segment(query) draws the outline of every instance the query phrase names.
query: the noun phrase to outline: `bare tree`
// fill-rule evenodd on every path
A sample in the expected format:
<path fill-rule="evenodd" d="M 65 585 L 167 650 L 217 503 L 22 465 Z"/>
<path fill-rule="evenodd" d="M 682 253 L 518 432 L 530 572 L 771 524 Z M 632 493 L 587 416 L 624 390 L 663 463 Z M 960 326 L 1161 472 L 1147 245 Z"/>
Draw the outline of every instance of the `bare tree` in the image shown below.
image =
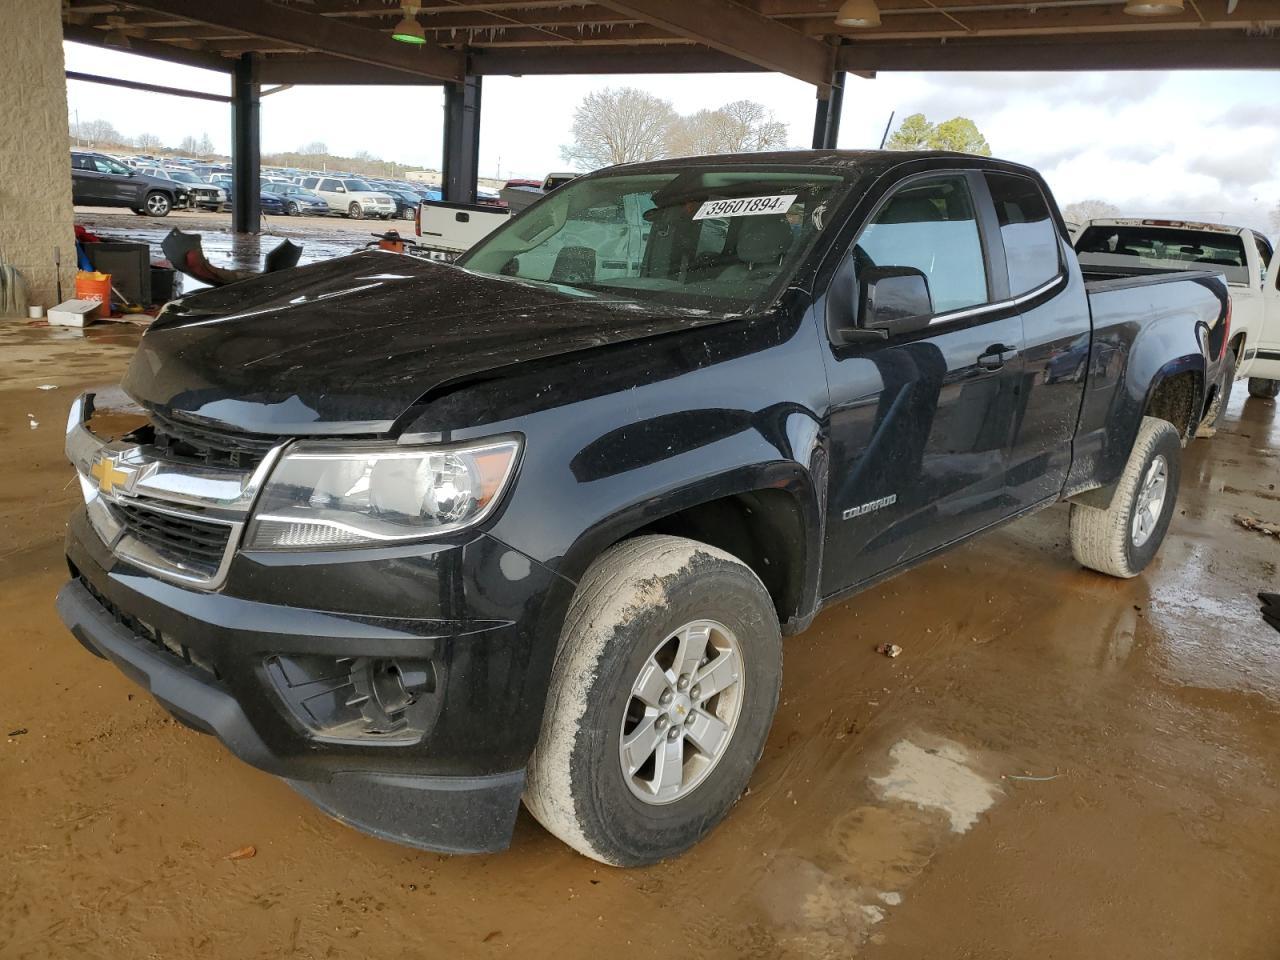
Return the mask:
<path fill-rule="evenodd" d="M 300 147 L 297 152 L 302 155 L 321 156 L 328 155 L 328 147 L 324 142 L 318 141 L 313 141 Z"/>
<path fill-rule="evenodd" d="M 215 145 L 206 131 L 201 137 L 196 149 L 197 154 L 203 157 L 208 157 L 213 155 L 215 151 Z"/>
<path fill-rule="evenodd" d="M 1063 216 L 1065 220 L 1076 223 L 1083 223 L 1091 219 L 1114 217 L 1119 216 L 1121 212 L 1119 208 L 1113 204 L 1099 199 L 1087 199 L 1067 204 L 1062 210 Z"/>
<path fill-rule="evenodd" d="M 665 156 L 669 128 L 677 116 L 671 104 L 667 101 L 635 88 L 608 88 L 588 94 L 575 111 L 572 129 L 573 143 L 561 148 L 561 158 L 577 167 L 591 169 L 618 163 L 655 159 Z"/>
<path fill-rule="evenodd" d="M 152 133 L 143 133 L 134 138 L 133 142 L 135 147 L 140 150 L 149 151 L 153 151 L 158 150 L 164 147 L 163 140 L 158 136 Z"/>
<path fill-rule="evenodd" d="M 669 155 L 681 156 L 751 152 L 782 148 L 787 145 L 789 131 L 786 124 L 775 119 L 769 109 L 754 101 L 742 100 L 727 104 L 715 110 L 703 110 L 677 119 L 669 128 L 667 146 Z"/>
<path fill-rule="evenodd" d="M 94 119 L 71 124 L 71 135 L 76 138 L 99 144 L 122 144 L 126 142 L 126 138 L 108 121 L 100 119 Z"/>
<path fill-rule="evenodd" d="M 198 152 L 199 142 L 193 135 L 187 135 L 181 141 L 178 148 L 180 152 L 189 155 L 193 155 Z"/>

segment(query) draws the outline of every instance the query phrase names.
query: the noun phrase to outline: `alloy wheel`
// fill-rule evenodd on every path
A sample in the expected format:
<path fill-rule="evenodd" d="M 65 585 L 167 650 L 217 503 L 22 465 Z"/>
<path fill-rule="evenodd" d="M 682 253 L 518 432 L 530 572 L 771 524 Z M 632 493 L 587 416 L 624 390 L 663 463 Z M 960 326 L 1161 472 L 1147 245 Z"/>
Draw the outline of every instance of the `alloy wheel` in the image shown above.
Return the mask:
<path fill-rule="evenodd" d="M 725 753 L 737 724 L 745 687 L 740 644 L 732 632 L 720 622 L 698 619 L 675 630 L 652 651 L 632 684 L 619 734 L 619 759 L 627 786 L 636 797 L 649 804 L 667 804 L 685 797 L 702 783 Z"/>

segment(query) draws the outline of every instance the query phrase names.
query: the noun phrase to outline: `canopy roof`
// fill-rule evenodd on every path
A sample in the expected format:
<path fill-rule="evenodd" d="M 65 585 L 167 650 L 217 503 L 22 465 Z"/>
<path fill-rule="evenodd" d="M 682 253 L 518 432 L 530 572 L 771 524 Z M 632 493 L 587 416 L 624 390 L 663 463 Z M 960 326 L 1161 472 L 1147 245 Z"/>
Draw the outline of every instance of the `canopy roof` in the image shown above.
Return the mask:
<path fill-rule="evenodd" d="M 863 74 L 894 70 L 1053 70 L 1277 67 L 1280 63 L 1280 3 L 1275 0 L 1181 0 L 1182 13 L 1145 17 L 1126 12 L 1126 0 L 878 0 L 881 25 L 856 29 L 835 23 L 841 0 L 520 0 L 423 0 L 417 17 L 429 42 L 418 47 L 391 40 L 392 29 L 404 15 L 399 3 L 388 0 L 135 0 L 129 3 L 71 0 L 64 7 L 65 36 L 73 40 L 129 48 L 146 55 L 225 70 L 244 53 L 257 53 L 259 79 L 277 83 L 440 83 L 474 75 L 645 73 L 770 70 L 826 88 L 837 69 Z"/>

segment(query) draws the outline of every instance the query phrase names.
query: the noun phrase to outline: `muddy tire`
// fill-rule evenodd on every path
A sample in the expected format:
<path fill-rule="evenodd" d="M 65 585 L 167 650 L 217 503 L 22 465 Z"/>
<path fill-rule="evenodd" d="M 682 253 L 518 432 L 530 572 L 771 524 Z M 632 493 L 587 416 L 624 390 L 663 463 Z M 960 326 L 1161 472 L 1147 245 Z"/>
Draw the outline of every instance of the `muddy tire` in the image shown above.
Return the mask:
<path fill-rule="evenodd" d="M 1251 397 L 1262 399 L 1275 399 L 1280 391 L 1280 381 L 1253 377 L 1248 379 L 1248 392 Z"/>
<path fill-rule="evenodd" d="M 740 797 L 760 757 L 777 704 L 781 679 L 781 640 L 776 612 L 768 592 L 751 569 L 726 552 L 691 540 L 667 536 L 643 536 L 619 544 L 602 554 L 583 575 L 566 617 L 538 742 L 530 763 L 524 802 L 535 818 L 555 836 L 586 856 L 617 866 L 646 865 L 685 852 L 711 831 Z"/>
<path fill-rule="evenodd" d="M 1234 385 L 1237 360 L 1234 350 L 1228 350 L 1222 381 L 1216 394 L 1197 430 L 1197 437 L 1212 437 L 1221 413 L 1228 406 Z"/>
<path fill-rule="evenodd" d="M 1181 444 L 1178 430 L 1168 421 L 1145 416 L 1110 505 L 1105 509 L 1074 502 L 1070 510 L 1070 538 L 1074 557 L 1083 566 L 1115 577 L 1130 578 L 1137 576 L 1152 560 L 1166 534 L 1176 502 L 1179 484 Z"/>
<path fill-rule="evenodd" d="M 364 213 L 362 206 L 357 202 L 352 202 L 348 208 L 348 216 L 352 219 L 363 219 Z"/>

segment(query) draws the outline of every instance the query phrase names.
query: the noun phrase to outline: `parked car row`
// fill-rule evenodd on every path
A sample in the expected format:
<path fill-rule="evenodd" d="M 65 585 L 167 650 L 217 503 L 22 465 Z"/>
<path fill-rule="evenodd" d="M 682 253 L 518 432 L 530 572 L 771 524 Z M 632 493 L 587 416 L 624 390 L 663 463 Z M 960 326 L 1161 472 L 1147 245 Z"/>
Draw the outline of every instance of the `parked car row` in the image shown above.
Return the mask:
<path fill-rule="evenodd" d="M 198 162 L 187 158 L 162 159 L 146 155 L 117 158 L 94 152 L 72 150 L 73 202 L 80 205 L 127 206 L 138 213 L 164 217 L 174 208 L 190 207 L 214 211 L 230 209 L 232 174 L 229 165 Z M 427 184 L 359 177 L 342 173 L 264 170 L 260 179 L 262 213 L 295 216 L 325 216 L 334 213 L 356 219 L 414 219 L 422 201 L 441 200 L 441 189 Z"/>

